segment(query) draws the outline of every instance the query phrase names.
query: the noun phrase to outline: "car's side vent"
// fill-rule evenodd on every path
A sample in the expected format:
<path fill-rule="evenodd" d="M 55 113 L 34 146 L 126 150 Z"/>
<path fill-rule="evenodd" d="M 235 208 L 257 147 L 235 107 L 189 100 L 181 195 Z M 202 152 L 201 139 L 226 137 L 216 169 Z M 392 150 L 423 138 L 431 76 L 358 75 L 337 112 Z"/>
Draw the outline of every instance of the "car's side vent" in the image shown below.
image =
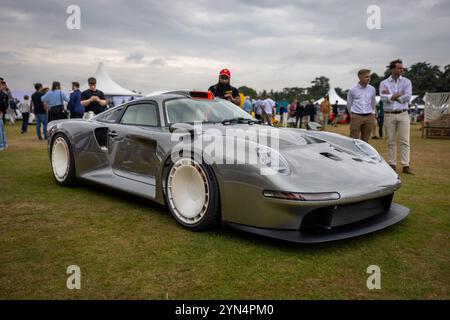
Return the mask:
<path fill-rule="evenodd" d="M 339 157 L 331 153 L 327 152 L 324 152 L 320 153 L 320 154 L 332 160 L 338 161 L 342 161 L 342 158 Z"/>
<path fill-rule="evenodd" d="M 106 127 L 99 127 L 101 128 L 96 128 L 94 132 L 95 133 L 95 137 L 97 142 L 101 149 L 102 148 L 107 148 L 107 136 L 108 128 Z"/>

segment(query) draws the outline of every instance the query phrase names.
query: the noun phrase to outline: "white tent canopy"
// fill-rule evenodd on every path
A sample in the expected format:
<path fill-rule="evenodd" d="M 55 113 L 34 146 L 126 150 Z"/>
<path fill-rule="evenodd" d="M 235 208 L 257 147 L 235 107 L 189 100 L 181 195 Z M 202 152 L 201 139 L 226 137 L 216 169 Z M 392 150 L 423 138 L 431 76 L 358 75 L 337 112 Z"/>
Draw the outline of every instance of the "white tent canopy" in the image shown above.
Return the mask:
<path fill-rule="evenodd" d="M 450 92 L 436 93 L 429 93 L 427 92 L 424 97 L 425 105 L 425 116 L 424 114 L 425 121 L 430 121 L 438 119 L 444 115 L 448 115 L 450 113 L 449 108 L 450 110 Z"/>
<path fill-rule="evenodd" d="M 134 92 L 122 87 L 113 80 L 110 77 L 106 71 L 103 63 L 101 62 L 98 66 L 96 71 L 94 77 L 97 81 L 97 89 L 102 91 L 107 96 L 141 96 L 141 94 Z M 86 83 L 80 88 L 81 91 L 88 90 L 88 84 Z"/>
<path fill-rule="evenodd" d="M 345 100 L 338 95 L 335 90 L 334 87 L 330 87 L 329 91 L 328 91 L 327 95 L 329 98 L 329 100 L 330 104 L 334 104 L 337 100 L 338 101 L 338 105 L 345 105 L 347 104 L 346 100 Z M 322 97 L 322 98 L 314 102 L 320 104 L 324 99 L 324 97 Z"/>

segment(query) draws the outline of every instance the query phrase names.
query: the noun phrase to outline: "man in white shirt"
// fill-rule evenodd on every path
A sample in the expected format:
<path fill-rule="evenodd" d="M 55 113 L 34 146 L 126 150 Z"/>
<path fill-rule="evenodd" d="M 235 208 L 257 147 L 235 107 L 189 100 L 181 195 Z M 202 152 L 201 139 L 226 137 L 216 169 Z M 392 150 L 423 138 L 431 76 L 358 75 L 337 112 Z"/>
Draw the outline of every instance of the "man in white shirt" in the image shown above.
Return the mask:
<path fill-rule="evenodd" d="M 349 90 L 347 98 L 347 108 L 351 113 L 350 132 L 350 136 L 356 139 L 360 139 L 368 143 L 369 141 L 371 133 L 375 124 L 376 91 L 374 87 L 369 84 L 371 79 L 370 70 L 366 69 L 362 69 L 358 71 L 358 76 L 359 80 L 358 84 Z"/>
<path fill-rule="evenodd" d="M 272 121 L 273 109 L 274 108 L 276 104 L 275 103 L 271 98 L 267 97 L 263 102 L 262 107 L 262 119 L 263 123 L 268 123 L 266 124 L 272 125 Z"/>
<path fill-rule="evenodd" d="M 414 174 L 409 166 L 410 160 L 410 121 L 408 113 L 408 104 L 412 95 L 412 85 L 410 80 L 402 76 L 403 70 L 403 65 L 401 60 L 393 60 L 389 66 L 391 76 L 380 83 L 380 93 L 381 99 L 384 103 L 384 123 L 386 130 L 388 145 L 388 162 L 393 169 L 396 170 L 396 159 L 397 135 L 399 136 L 401 148 L 401 161 L 403 168 L 402 172 L 408 174 Z"/>

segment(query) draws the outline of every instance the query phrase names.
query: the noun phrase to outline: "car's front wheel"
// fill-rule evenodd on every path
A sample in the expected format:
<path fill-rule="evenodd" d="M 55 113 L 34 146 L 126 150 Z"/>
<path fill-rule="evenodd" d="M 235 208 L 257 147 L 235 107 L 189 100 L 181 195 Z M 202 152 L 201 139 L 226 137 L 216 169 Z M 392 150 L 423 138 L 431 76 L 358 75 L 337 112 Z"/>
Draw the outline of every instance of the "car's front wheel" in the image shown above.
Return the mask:
<path fill-rule="evenodd" d="M 75 167 L 73 155 L 68 138 L 64 134 L 58 133 L 54 138 L 51 144 L 51 150 L 50 154 L 51 158 L 51 164 L 53 176 L 56 182 L 61 185 L 66 186 L 72 185 L 75 181 Z"/>
<path fill-rule="evenodd" d="M 218 188 L 216 179 L 212 170 L 208 165 L 201 164 L 191 158 L 183 157 L 174 162 L 171 166 L 167 175 L 166 188 L 167 204 L 172 214 L 176 221 L 186 228 L 193 231 L 201 231 L 213 228 L 220 224 L 220 209 Z"/>

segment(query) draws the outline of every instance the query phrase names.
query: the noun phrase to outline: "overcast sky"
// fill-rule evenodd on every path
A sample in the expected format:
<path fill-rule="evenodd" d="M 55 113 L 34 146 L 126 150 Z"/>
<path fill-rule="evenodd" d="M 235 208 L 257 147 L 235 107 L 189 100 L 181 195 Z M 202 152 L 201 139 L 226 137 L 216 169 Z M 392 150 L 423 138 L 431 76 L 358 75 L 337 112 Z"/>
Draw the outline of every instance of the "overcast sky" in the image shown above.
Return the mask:
<path fill-rule="evenodd" d="M 363 66 L 381 74 L 390 60 L 400 57 L 406 66 L 419 61 L 426 61 L 442 66 L 450 64 L 450 0 L 396 1 L 354 1 L 314 0 L 296 1 L 292 0 L 158 1 L 55 0 L 49 1 L 0 0 L 0 76 L 6 78 L 11 89 L 29 89 L 37 81 L 48 85 L 54 80 L 60 80 L 67 91 L 70 81 L 84 82 L 94 73 L 99 62 L 104 62 L 107 71 L 114 80 L 125 87 L 146 93 L 157 90 L 184 88 L 206 89 L 217 80 L 218 71 L 225 66 L 232 72 L 231 84 L 235 86 L 247 85 L 258 90 L 296 86 L 307 87 L 316 76 L 325 75 L 331 79 L 331 84 L 346 89 L 356 82 L 355 72 Z M 67 6 L 77 4 L 81 10 L 81 30 L 66 29 Z M 370 15 L 366 13 L 368 5 L 378 5 L 381 10 L 381 30 L 369 30 L 365 24 Z"/>

